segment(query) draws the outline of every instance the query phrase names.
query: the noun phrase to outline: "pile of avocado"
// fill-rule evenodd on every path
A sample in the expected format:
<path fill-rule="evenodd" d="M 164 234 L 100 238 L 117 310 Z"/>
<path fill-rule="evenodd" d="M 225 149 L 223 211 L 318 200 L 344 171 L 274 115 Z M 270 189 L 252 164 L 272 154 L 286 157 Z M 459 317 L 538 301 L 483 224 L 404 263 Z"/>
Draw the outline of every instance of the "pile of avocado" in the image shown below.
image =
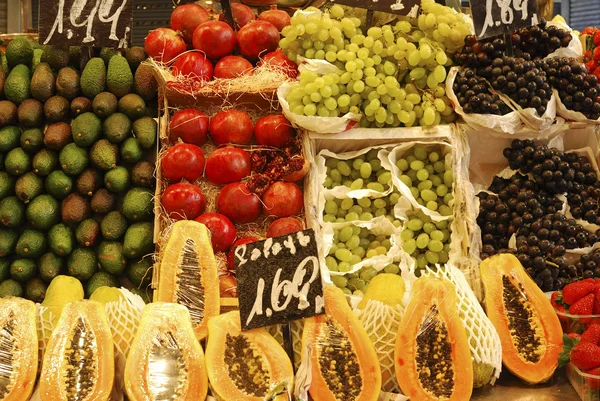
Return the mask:
<path fill-rule="evenodd" d="M 88 297 L 100 286 L 129 286 L 145 297 L 152 275 L 153 229 L 154 161 L 156 154 L 157 124 L 155 120 L 157 88 L 151 68 L 142 63 L 147 57 L 142 47 L 134 47 L 122 53 L 112 49 L 94 49 L 76 47 L 42 46 L 28 38 L 17 38 L 8 44 L 5 52 L 0 55 L 0 296 L 22 296 L 37 302 L 43 301 L 48 283 L 59 274 L 71 275 L 81 281 Z"/>

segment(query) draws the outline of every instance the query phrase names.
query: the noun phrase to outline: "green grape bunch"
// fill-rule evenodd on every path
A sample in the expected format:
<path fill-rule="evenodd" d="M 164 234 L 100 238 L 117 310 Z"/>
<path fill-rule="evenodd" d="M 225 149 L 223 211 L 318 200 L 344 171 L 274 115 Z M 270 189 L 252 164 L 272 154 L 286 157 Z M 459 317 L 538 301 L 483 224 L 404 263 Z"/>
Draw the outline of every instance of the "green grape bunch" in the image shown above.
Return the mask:
<path fill-rule="evenodd" d="M 333 242 L 325 259 L 326 265 L 331 272 L 350 272 L 355 265 L 363 261 L 374 257 L 387 255 L 392 246 L 391 239 L 391 235 L 376 235 L 367 228 L 352 224 L 340 229 L 334 229 Z"/>
<path fill-rule="evenodd" d="M 340 223 L 358 221 L 369 221 L 375 218 L 383 216 L 397 228 L 401 226 L 401 221 L 394 217 L 394 207 L 397 203 L 400 197 L 399 192 L 393 192 L 385 197 L 373 199 L 367 197 L 363 198 L 348 198 L 340 199 L 328 194 L 325 195 L 325 203 L 324 208 L 323 221 L 327 223 Z"/>
<path fill-rule="evenodd" d="M 429 265 L 440 264 L 442 265 L 448 262 L 449 258 L 451 234 L 451 220 L 442 220 L 438 222 L 432 221 L 431 217 L 427 216 L 421 211 L 417 211 L 406 223 L 400 234 L 402 242 L 402 249 L 407 253 L 415 260 L 417 269 L 423 269 Z"/>
<path fill-rule="evenodd" d="M 346 295 L 364 296 L 371 280 L 380 273 L 401 274 L 398 264 L 394 264 L 392 263 L 385 266 L 382 271 L 377 271 L 373 266 L 367 266 L 363 267 L 358 271 L 354 273 L 349 273 L 345 275 L 336 275 L 331 277 L 333 284 L 342 289 Z"/>
<path fill-rule="evenodd" d="M 377 157 L 379 149 L 373 149 L 364 154 L 349 160 L 342 160 L 332 157 L 328 158 L 325 163 L 327 170 L 326 176 L 323 185 L 326 189 L 331 189 L 340 186 L 344 186 L 352 190 L 357 190 L 366 189 L 382 193 L 388 191 L 392 185 L 392 173 L 381 166 L 381 160 Z"/>

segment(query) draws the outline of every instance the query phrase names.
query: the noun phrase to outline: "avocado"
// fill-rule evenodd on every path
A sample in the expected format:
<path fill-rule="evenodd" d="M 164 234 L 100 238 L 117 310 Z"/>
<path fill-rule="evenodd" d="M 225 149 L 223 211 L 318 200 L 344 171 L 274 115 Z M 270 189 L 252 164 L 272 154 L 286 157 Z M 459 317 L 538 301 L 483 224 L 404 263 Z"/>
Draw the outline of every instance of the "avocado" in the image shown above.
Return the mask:
<path fill-rule="evenodd" d="M 21 136 L 21 132 L 19 128 L 15 126 L 10 125 L 4 127 L 0 129 L 0 152 L 6 153 L 15 148 L 19 146 L 20 136 Z"/>
<path fill-rule="evenodd" d="M 158 90 L 158 85 L 153 73 L 152 67 L 146 64 L 141 64 L 138 68 L 135 73 L 134 88 L 136 93 L 142 97 L 146 101 L 151 101 L 156 99 Z"/>
<path fill-rule="evenodd" d="M 41 303 L 44 300 L 47 289 L 47 286 L 41 278 L 37 277 L 32 277 L 25 285 L 25 298 L 37 303 Z"/>
<path fill-rule="evenodd" d="M 31 279 L 35 274 L 37 269 L 35 261 L 25 258 L 20 258 L 13 261 L 10 267 L 10 275 L 12 279 L 18 282 L 23 283 Z"/>
<path fill-rule="evenodd" d="M 33 52 L 33 56 L 31 64 L 31 70 L 34 71 L 37 66 L 41 63 L 41 60 L 43 56 L 43 50 L 41 49 L 34 49 Z"/>
<path fill-rule="evenodd" d="M 127 219 L 121 212 L 117 211 L 112 211 L 104 216 L 100 224 L 101 231 L 103 236 L 106 240 L 112 241 L 116 241 L 121 239 L 124 235 L 127 229 L 128 225 Z"/>
<path fill-rule="evenodd" d="M 46 251 L 47 245 L 45 234 L 40 231 L 31 229 L 25 229 L 19 238 L 15 250 L 18 257 L 35 259 L 41 256 Z"/>
<path fill-rule="evenodd" d="M 94 99 L 97 95 L 105 90 L 106 86 L 106 67 L 104 61 L 100 58 L 92 58 L 86 65 L 82 73 L 80 81 L 81 89 L 84 96 L 90 99 Z"/>
<path fill-rule="evenodd" d="M 122 206 L 123 213 L 130 221 L 141 221 L 150 219 L 153 215 L 153 200 L 154 194 L 150 189 L 136 187 L 127 192 L 124 198 Z"/>
<path fill-rule="evenodd" d="M 100 226 L 98 222 L 91 218 L 82 221 L 77 227 L 75 231 L 75 236 L 77 241 L 80 246 L 85 247 L 90 247 L 94 246 L 98 239 L 100 235 Z"/>
<path fill-rule="evenodd" d="M 63 263 L 63 259 L 57 256 L 53 252 L 48 252 L 41 256 L 38 262 L 38 269 L 40 278 L 46 282 L 50 283 L 54 277 L 60 275 L 62 269 Z"/>
<path fill-rule="evenodd" d="M 13 103 L 9 101 L 5 100 L 0 100 L 0 127 L 2 127 L 13 124 L 17 122 L 17 106 Z M 1 139 L 1 134 L 0 137 Z"/>
<path fill-rule="evenodd" d="M 139 144 L 138 140 L 135 138 L 127 138 L 121 145 L 120 151 L 122 160 L 129 163 L 134 163 L 140 160 L 143 156 L 143 151 Z"/>
<path fill-rule="evenodd" d="M 14 194 L 15 178 L 10 175 L 4 171 L 0 171 L 0 200 L 1 200 L 9 196 Z"/>
<path fill-rule="evenodd" d="M 120 287 L 120 282 L 118 278 L 105 271 L 98 271 L 88 280 L 85 286 L 85 296 L 89 299 L 96 290 L 101 287 Z"/>
<path fill-rule="evenodd" d="M 0 281 L 4 281 L 5 280 L 9 277 L 10 271 L 11 259 L 7 258 L 0 258 Z"/>
<path fill-rule="evenodd" d="M 16 281 L 11 279 L 7 279 L 0 283 L 0 298 L 5 297 L 21 297 L 23 294 L 23 289 L 21 284 Z"/>
<path fill-rule="evenodd" d="M 145 101 L 138 95 L 134 93 L 129 93 L 121 98 L 118 102 L 119 113 L 120 112 L 126 115 L 129 119 L 133 121 L 144 116 L 146 112 L 146 108 Z"/>
<path fill-rule="evenodd" d="M 60 151 L 59 156 L 59 161 L 61 166 L 63 170 L 67 175 L 74 176 L 78 175 L 87 167 L 89 163 L 89 159 L 87 151 L 83 148 L 79 147 L 73 143 L 69 143 Z"/>
<path fill-rule="evenodd" d="M 56 123 L 49 125 L 46 129 L 44 136 L 44 144 L 50 149 L 58 151 L 62 150 L 66 145 L 72 141 L 71 126 L 64 122 L 56 122 Z"/>
<path fill-rule="evenodd" d="M 96 115 L 101 118 L 105 118 L 116 112 L 118 107 L 118 101 L 115 95 L 109 92 L 102 92 L 97 95 L 93 100 L 92 104 L 93 110 Z"/>
<path fill-rule="evenodd" d="M 127 60 L 132 71 L 136 71 L 139 66 L 143 61 L 147 59 L 147 56 L 143 47 L 139 46 L 134 46 L 126 50 L 125 57 Z"/>
<path fill-rule="evenodd" d="M 78 223 L 82 221 L 87 218 L 90 214 L 90 205 L 87 199 L 76 193 L 70 193 L 62 202 L 62 221 L 68 224 Z"/>
<path fill-rule="evenodd" d="M 25 215 L 25 207 L 22 202 L 18 200 L 15 196 L 10 196 L 5 198 L 0 201 L 0 223 L 5 227 L 9 228 L 13 228 L 19 226 L 23 222 Z"/>
<path fill-rule="evenodd" d="M 42 57 L 42 62 L 47 62 L 53 70 L 57 71 L 67 66 L 69 62 L 69 50 L 68 46 L 48 46 L 44 46 L 44 53 Z"/>
<path fill-rule="evenodd" d="M 43 145 L 44 135 L 40 128 L 29 128 L 24 130 L 20 138 L 20 142 L 22 149 L 30 153 L 34 153 L 38 151 Z"/>
<path fill-rule="evenodd" d="M 8 229 L 0 229 L 0 259 L 10 255 L 14 252 L 19 236 L 17 231 Z"/>
<path fill-rule="evenodd" d="M 153 264 L 147 259 L 149 258 L 145 258 L 138 261 L 130 262 L 127 267 L 127 275 L 131 281 L 136 287 L 145 286 L 149 285 L 152 280 L 152 270 Z"/>
<path fill-rule="evenodd" d="M 58 156 L 55 151 L 47 149 L 42 149 L 34 155 L 32 163 L 33 172 L 39 176 L 46 176 L 52 172 L 55 168 L 58 162 Z"/>
<path fill-rule="evenodd" d="M 123 192 L 129 187 L 129 172 L 125 167 L 119 166 L 107 172 L 104 177 L 104 184 L 106 188 L 110 191 L 114 193 Z"/>
<path fill-rule="evenodd" d="M 71 116 L 76 117 L 87 112 L 92 112 L 93 110 L 91 101 L 85 97 L 77 97 L 71 101 Z"/>
<path fill-rule="evenodd" d="M 47 230 L 59 222 L 60 216 L 60 206 L 56 199 L 49 195 L 46 194 L 38 196 L 29 202 L 26 211 L 27 218 L 34 228 L 41 230 Z"/>
<path fill-rule="evenodd" d="M 17 176 L 19 176 L 31 170 L 31 157 L 21 148 L 16 148 L 9 151 L 6 156 L 5 163 L 5 170 L 11 174 Z"/>
<path fill-rule="evenodd" d="M 65 98 L 59 95 L 55 95 L 48 99 L 44 104 L 44 112 L 45 116 L 49 123 L 59 122 L 61 121 L 65 122 L 69 120 L 70 116 L 70 102 Z"/>
<path fill-rule="evenodd" d="M 45 187 L 47 192 L 54 197 L 58 199 L 64 199 L 67 195 L 71 193 L 73 185 L 72 178 L 68 176 L 62 171 L 56 170 L 49 174 L 45 182 Z"/>
<path fill-rule="evenodd" d="M 108 90 L 120 98 L 133 91 L 134 80 L 133 75 L 125 57 L 118 55 L 111 58 L 108 65 L 106 82 Z"/>
<path fill-rule="evenodd" d="M 68 274 L 76 278 L 81 281 L 85 281 L 91 278 L 98 268 L 98 264 L 96 255 L 94 251 L 88 248 L 78 248 L 73 251 L 68 259 L 67 267 L 68 269 Z"/>
<path fill-rule="evenodd" d="M 56 89 L 58 94 L 64 97 L 69 100 L 72 100 L 77 97 L 80 93 L 80 77 L 77 71 L 70 67 L 63 67 L 58 73 L 56 81 Z"/>
<path fill-rule="evenodd" d="M 154 248 L 153 239 L 153 224 L 149 222 L 133 223 L 127 230 L 125 236 L 123 244 L 123 252 L 125 257 L 129 259 L 138 259 L 152 252 Z"/>
<path fill-rule="evenodd" d="M 148 117 L 143 117 L 136 120 L 133 125 L 133 135 L 137 138 L 140 145 L 143 149 L 148 149 L 152 148 L 155 144 L 156 139 L 157 135 L 158 125 L 154 118 Z"/>
<path fill-rule="evenodd" d="M 117 275 L 121 274 L 125 270 L 126 264 L 126 260 L 123 255 L 123 246 L 120 242 L 102 241 L 98 248 L 98 260 L 103 270 L 109 273 Z"/>
<path fill-rule="evenodd" d="M 38 127 L 43 123 L 44 115 L 44 111 L 43 106 L 41 102 L 35 99 L 25 99 L 19 106 L 17 112 L 18 117 L 19 121 L 22 126 L 27 128 Z"/>
<path fill-rule="evenodd" d="M 31 81 L 31 93 L 34 98 L 43 103 L 56 94 L 55 79 L 51 67 L 46 63 L 40 63 L 35 69 Z"/>
<path fill-rule="evenodd" d="M 15 192 L 17 197 L 26 204 L 39 195 L 43 192 L 44 184 L 43 179 L 34 173 L 30 172 L 19 177 L 16 182 L 15 187 Z"/>
<path fill-rule="evenodd" d="M 154 186 L 155 179 L 154 178 L 154 167 L 153 163 L 144 160 L 137 163 L 133 168 L 131 174 L 131 179 L 134 186 L 150 188 Z"/>
<path fill-rule="evenodd" d="M 106 139 L 102 139 L 93 144 L 90 153 L 90 158 L 93 164 L 97 167 L 103 170 L 109 170 L 116 167 L 116 164 L 118 160 L 118 148 L 116 145 L 112 144 Z"/>
<path fill-rule="evenodd" d="M 29 65 L 31 64 L 33 56 L 33 49 L 30 42 L 26 38 L 22 37 L 17 37 L 9 43 L 6 49 L 6 56 L 9 67 L 13 69 L 20 64 Z"/>
<path fill-rule="evenodd" d="M 107 213 L 113 209 L 116 201 L 116 196 L 110 192 L 105 188 L 101 188 L 92 196 L 91 203 L 91 210 L 95 213 L 103 214 Z"/>
<path fill-rule="evenodd" d="M 99 56 L 104 62 L 106 66 L 108 66 L 111 58 L 116 55 L 119 54 L 118 51 L 113 48 L 107 47 L 101 48 Z"/>
<path fill-rule="evenodd" d="M 101 121 L 94 113 L 88 112 L 77 117 L 72 121 L 71 128 L 73 139 L 76 145 L 83 148 L 90 147 L 95 142 L 96 142 L 102 133 L 102 126 Z"/>
<path fill-rule="evenodd" d="M 10 70 L 8 64 L 5 53 L 0 48 L 0 69 L 2 69 L 7 75 L 9 71 Z"/>
<path fill-rule="evenodd" d="M 25 65 L 16 65 L 10 72 L 6 80 L 4 88 L 4 94 L 6 99 L 18 105 L 31 96 L 30 89 L 30 69 Z"/>
<path fill-rule="evenodd" d="M 105 119 L 103 125 L 105 137 L 112 143 L 116 144 L 121 143 L 124 139 L 130 135 L 132 127 L 131 121 L 129 119 L 125 114 L 121 113 L 114 113 Z"/>
<path fill-rule="evenodd" d="M 76 186 L 77 190 L 81 195 L 86 196 L 92 196 L 101 186 L 103 181 L 103 177 L 101 173 L 97 170 L 93 168 L 88 168 L 81 173 L 78 178 L 76 182 Z"/>
<path fill-rule="evenodd" d="M 50 249 L 58 256 L 64 256 L 69 254 L 72 252 L 75 239 L 73 230 L 68 226 L 64 224 L 60 223 L 55 225 L 49 230 L 48 235 L 48 241 Z"/>

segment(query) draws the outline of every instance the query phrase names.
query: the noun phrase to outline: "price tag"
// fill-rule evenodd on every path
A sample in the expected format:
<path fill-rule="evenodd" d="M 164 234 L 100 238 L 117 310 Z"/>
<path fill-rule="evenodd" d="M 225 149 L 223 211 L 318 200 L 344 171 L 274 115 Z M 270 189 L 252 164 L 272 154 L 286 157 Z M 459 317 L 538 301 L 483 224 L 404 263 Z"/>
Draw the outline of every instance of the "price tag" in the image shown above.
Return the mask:
<path fill-rule="evenodd" d="M 419 8 L 421 1 L 419 0 L 345 0 L 335 0 L 335 3 L 341 4 L 353 7 L 363 8 L 376 11 L 402 15 L 410 15 L 417 18 Z"/>
<path fill-rule="evenodd" d="M 117 48 L 128 47 L 131 40 L 131 30 L 133 19 L 133 0 L 39 0 L 39 18 L 38 23 L 40 44 L 79 46 L 112 47 Z"/>
<path fill-rule="evenodd" d="M 320 268 L 314 231 L 310 229 L 292 234 L 238 246 L 234 250 L 240 312 L 242 329 L 245 330 L 288 322 L 292 320 L 313 316 L 324 313 L 324 302 Z"/>
<path fill-rule="evenodd" d="M 518 29 L 532 26 L 538 24 L 538 13 L 537 0 L 470 0 L 471 11 L 475 29 L 476 36 L 479 40 L 504 34 Z"/>

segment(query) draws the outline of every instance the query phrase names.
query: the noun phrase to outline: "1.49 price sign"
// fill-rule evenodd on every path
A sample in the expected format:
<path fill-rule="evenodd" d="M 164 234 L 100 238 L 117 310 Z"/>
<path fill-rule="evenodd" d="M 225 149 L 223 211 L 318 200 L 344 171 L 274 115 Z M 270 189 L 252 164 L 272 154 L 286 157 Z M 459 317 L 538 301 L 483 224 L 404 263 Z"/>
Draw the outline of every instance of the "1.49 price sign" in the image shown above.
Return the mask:
<path fill-rule="evenodd" d="M 476 36 L 480 40 L 486 38 L 501 35 L 518 29 L 532 26 L 538 24 L 538 15 L 537 0 L 470 0 L 471 11 L 473 18 Z"/>
<path fill-rule="evenodd" d="M 242 329 L 246 330 L 276 324 L 286 323 L 292 320 L 313 316 L 324 313 L 324 301 L 320 268 L 314 231 L 311 229 L 283 236 L 238 246 L 234 251 L 239 300 L 239 305 Z"/>

